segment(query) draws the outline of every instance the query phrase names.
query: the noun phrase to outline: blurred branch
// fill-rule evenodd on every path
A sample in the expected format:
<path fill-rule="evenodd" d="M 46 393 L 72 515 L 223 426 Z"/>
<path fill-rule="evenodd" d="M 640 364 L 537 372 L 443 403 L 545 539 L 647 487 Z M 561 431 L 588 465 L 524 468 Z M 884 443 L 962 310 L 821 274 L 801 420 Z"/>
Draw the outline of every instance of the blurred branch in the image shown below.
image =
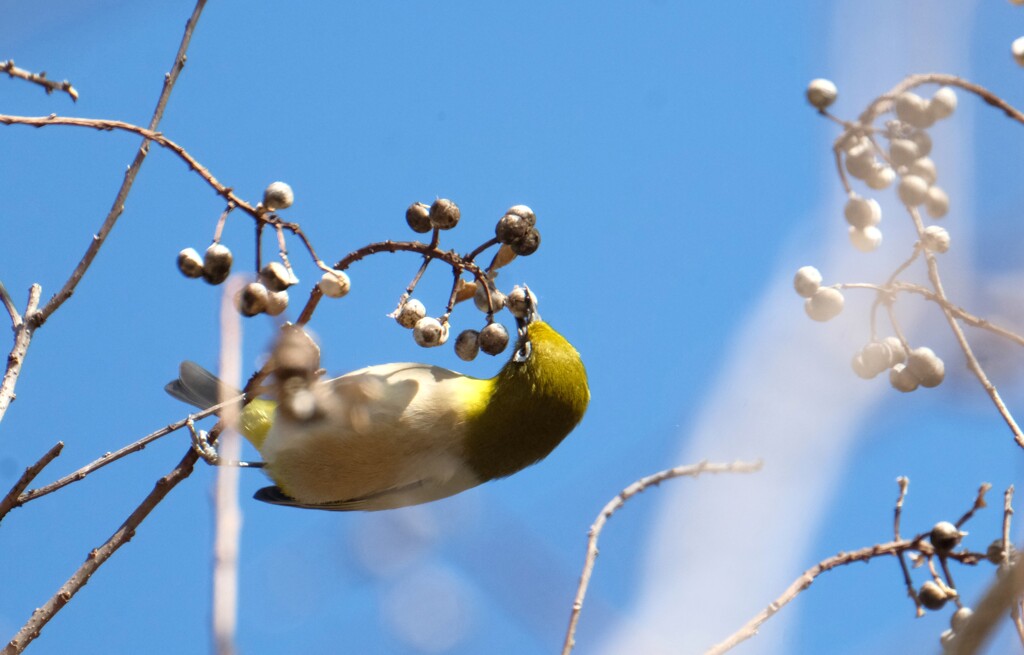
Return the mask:
<path fill-rule="evenodd" d="M 8 512 L 19 504 L 17 501 L 20 495 L 31 482 L 42 470 L 59 455 L 64 446 L 63 442 L 58 442 L 35 463 L 27 468 L 19 479 L 4 498 L 0 502 L 0 520 L 1 522 Z"/>
<path fill-rule="evenodd" d="M 239 541 L 242 523 L 242 515 L 238 500 L 239 468 L 231 466 L 219 466 L 216 471 L 215 496 L 215 534 L 213 546 L 212 607 L 212 629 L 215 652 L 219 655 L 232 655 L 236 652 L 235 639 L 237 621 L 238 571 Z M 240 317 L 232 301 L 242 285 L 240 278 L 234 277 L 222 294 L 220 315 L 221 331 L 221 345 L 219 377 L 231 387 L 238 387 L 241 376 L 240 352 L 241 348 L 241 332 Z M 239 404 L 226 397 L 226 387 L 221 386 L 221 403 L 228 403 L 221 415 L 221 421 L 225 427 L 220 445 L 220 455 L 229 462 L 241 459 L 241 446 L 238 432 Z"/>
<path fill-rule="evenodd" d="M 938 84 L 956 87 L 977 95 L 987 104 L 1003 111 L 1006 116 L 1020 123 L 1024 123 L 1024 113 L 1018 110 L 994 93 L 981 86 L 954 75 L 936 73 L 910 75 L 895 86 L 890 91 L 875 99 L 858 118 L 859 123 L 866 125 L 870 124 L 881 114 L 889 110 L 897 96 L 906 91 L 927 84 Z"/>
<path fill-rule="evenodd" d="M 19 78 L 41 86 L 42 86 L 48 95 L 52 94 L 55 91 L 61 91 L 66 92 L 75 103 L 78 98 L 78 91 L 66 80 L 58 82 L 47 78 L 45 71 L 37 74 L 16 67 L 13 60 L 0 62 L 0 73 L 6 73 L 13 78 Z"/>
<path fill-rule="evenodd" d="M 597 544 L 599 536 L 605 525 L 614 513 L 623 507 L 628 500 L 647 489 L 669 479 L 681 477 L 696 477 L 705 473 L 749 473 L 759 471 L 763 464 L 759 462 L 710 463 L 703 461 L 696 464 L 674 467 L 637 480 L 624 489 L 602 509 L 589 531 L 586 557 L 562 650 L 562 655 L 568 655 L 575 645 L 575 635 L 585 596 L 598 554 Z"/>

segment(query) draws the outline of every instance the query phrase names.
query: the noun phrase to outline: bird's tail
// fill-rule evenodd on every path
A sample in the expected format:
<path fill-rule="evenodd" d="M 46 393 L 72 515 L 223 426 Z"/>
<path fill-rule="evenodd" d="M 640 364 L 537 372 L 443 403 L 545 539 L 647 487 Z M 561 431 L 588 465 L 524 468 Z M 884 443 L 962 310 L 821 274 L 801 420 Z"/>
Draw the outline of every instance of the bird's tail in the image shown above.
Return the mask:
<path fill-rule="evenodd" d="M 180 364 L 179 371 L 179 377 L 165 385 L 165 391 L 173 397 L 187 403 L 204 410 L 213 406 L 224 400 L 239 396 L 242 392 L 224 383 L 212 373 L 194 362 L 185 361 Z"/>
<path fill-rule="evenodd" d="M 179 368 L 179 377 L 165 385 L 165 391 L 173 397 L 201 409 L 207 409 L 221 402 L 241 395 L 241 391 L 223 382 L 212 373 L 192 361 L 184 361 Z M 244 407 L 239 418 L 238 429 L 259 450 L 272 423 L 272 419 L 276 404 L 271 400 L 255 399 Z"/>

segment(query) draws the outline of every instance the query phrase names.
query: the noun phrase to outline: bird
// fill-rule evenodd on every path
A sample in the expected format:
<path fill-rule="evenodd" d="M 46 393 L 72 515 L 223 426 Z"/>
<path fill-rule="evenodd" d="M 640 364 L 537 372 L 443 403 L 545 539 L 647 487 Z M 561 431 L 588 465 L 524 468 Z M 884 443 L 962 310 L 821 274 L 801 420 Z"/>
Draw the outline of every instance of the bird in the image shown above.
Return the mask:
<path fill-rule="evenodd" d="M 517 320 L 517 339 L 512 356 L 493 378 L 475 378 L 433 365 L 417 363 L 393 363 L 366 367 L 329 380 L 313 381 L 304 399 L 314 404 L 297 412 L 280 401 L 258 398 L 246 405 L 239 418 L 238 429 L 262 455 L 264 470 L 275 484 L 256 491 L 255 499 L 277 505 L 335 511 L 378 511 L 426 503 L 455 495 L 488 481 L 507 477 L 547 457 L 581 421 L 591 400 L 586 370 L 578 351 L 531 308 Z M 165 387 L 169 395 L 204 409 L 216 404 L 223 384 L 211 373 L 193 362 L 182 362 L 178 378 Z"/>

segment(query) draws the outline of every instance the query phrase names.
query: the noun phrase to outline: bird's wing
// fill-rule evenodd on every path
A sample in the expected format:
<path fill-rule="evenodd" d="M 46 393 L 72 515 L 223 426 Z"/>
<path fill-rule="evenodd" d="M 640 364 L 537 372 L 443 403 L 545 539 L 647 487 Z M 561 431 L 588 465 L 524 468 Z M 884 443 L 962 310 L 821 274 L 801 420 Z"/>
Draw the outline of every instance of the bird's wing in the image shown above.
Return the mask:
<path fill-rule="evenodd" d="M 254 495 L 254 499 L 272 504 L 292 507 L 333 511 L 350 511 L 365 510 L 370 511 L 400 507 L 418 503 L 416 491 L 422 487 L 426 481 L 420 480 L 410 484 L 378 492 L 359 498 L 321 503 L 302 503 L 285 494 L 278 486 L 270 486 L 259 489 Z"/>

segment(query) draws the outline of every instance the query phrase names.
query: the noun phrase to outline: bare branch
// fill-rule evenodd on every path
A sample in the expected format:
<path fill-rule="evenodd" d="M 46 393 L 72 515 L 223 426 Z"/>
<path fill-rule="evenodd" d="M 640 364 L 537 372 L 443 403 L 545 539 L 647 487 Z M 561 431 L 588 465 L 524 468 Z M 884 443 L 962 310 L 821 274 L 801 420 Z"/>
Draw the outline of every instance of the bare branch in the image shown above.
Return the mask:
<path fill-rule="evenodd" d="M 37 314 L 41 293 L 41 287 L 35 284 L 30 287 L 28 299 L 23 318 L 14 328 L 14 342 L 7 358 L 7 364 L 4 376 L 0 384 L 0 420 L 2 420 L 8 408 L 15 398 L 15 387 L 35 329 L 35 324 L 29 319 Z"/>
<path fill-rule="evenodd" d="M 67 93 L 73 101 L 77 101 L 79 95 L 77 90 L 66 80 L 60 82 L 48 79 L 45 72 L 37 74 L 15 67 L 13 60 L 8 60 L 0 63 L 0 73 L 6 73 L 13 78 L 19 78 L 41 86 L 42 86 L 48 95 L 52 94 L 55 91 L 62 91 Z"/>
<path fill-rule="evenodd" d="M 1024 590 L 1024 565 L 1018 556 L 1012 564 L 1005 568 L 975 607 L 971 617 L 962 630 L 958 632 L 944 651 L 950 655 L 973 655 L 981 651 L 982 646 L 995 629 L 997 623 L 1018 605 Z"/>
<path fill-rule="evenodd" d="M 23 319 L 16 307 L 5 286 L 0 281 L 0 301 L 4 306 L 10 317 L 13 329 L 17 329 L 20 324 L 22 323 Z"/>
<path fill-rule="evenodd" d="M 58 442 L 36 462 L 27 468 L 19 479 L 4 498 L 0 502 L 0 522 L 6 516 L 9 511 L 18 505 L 17 501 L 20 495 L 31 482 L 42 470 L 59 455 L 64 446 L 63 442 Z"/>
<path fill-rule="evenodd" d="M 759 471 L 763 465 L 759 462 L 710 463 L 703 461 L 696 464 L 674 467 L 637 480 L 624 489 L 602 509 L 589 531 L 586 558 L 570 616 L 569 624 L 562 650 L 562 655 L 569 655 L 575 645 L 575 634 L 583 604 L 598 554 L 597 542 L 601 532 L 607 522 L 615 512 L 622 508 L 628 500 L 647 489 L 669 479 L 681 477 L 696 477 L 705 473 L 749 473 Z"/>
<path fill-rule="evenodd" d="M 226 404 L 239 402 L 241 396 L 190 415 L 185 418 L 170 424 L 143 437 L 136 441 L 113 452 L 109 452 L 85 466 L 43 487 L 31 490 L 23 494 L 17 499 L 11 508 L 20 506 L 40 497 L 54 492 L 70 484 L 83 479 L 91 473 L 128 455 L 142 450 L 150 443 L 187 426 L 189 422 L 201 419 L 219 412 Z"/>
<path fill-rule="evenodd" d="M 822 561 L 805 571 L 778 597 L 729 637 L 706 651 L 704 655 L 720 655 L 757 634 L 759 627 L 810 586 L 819 575 L 836 567 L 859 561 L 865 562 L 880 556 L 897 556 L 901 564 L 905 581 L 917 607 L 917 615 L 921 616 L 921 607 L 904 561 L 904 553 L 915 552 L 928 559 L 933 577 L 939 579 L 931 561 L 937 554 L 931 543 L 926 540 L 927 534 L 920 534 L 910 539 L 897 538 L 893 541 L 838 554 Z M 973 565 L 985 559 L 985 554 L 966 551 L 947 553 L 945 558 L 957 561 L 962 564 Z M 899 534 L 899 519 L 908 484 L 907 478 L 898 478 L 900 493 L 896 506 L 895 531 Z M 984 496 L 990 485 L 982 484 L 973 506 L 965 515 L 962 521 L 970 519 L 976 510 L 984 506 Z"/>
<path fill-rule="evenodd" d="M 191 474 L 198 457 L 190 448 L 179 464 L 169 473 L 158 480 L 154 488 L 114 533 L 99 547 L 90 551 L 84 562 L 49 600 L 33 612 L 30 618 L 0 653 L 0 655 L 18 655 L 39 635 L 44 627 L 73 597 L 89 580 L 94 573 L 121 547 L 128 543 L 141 523 L 175 486 Z"/>

